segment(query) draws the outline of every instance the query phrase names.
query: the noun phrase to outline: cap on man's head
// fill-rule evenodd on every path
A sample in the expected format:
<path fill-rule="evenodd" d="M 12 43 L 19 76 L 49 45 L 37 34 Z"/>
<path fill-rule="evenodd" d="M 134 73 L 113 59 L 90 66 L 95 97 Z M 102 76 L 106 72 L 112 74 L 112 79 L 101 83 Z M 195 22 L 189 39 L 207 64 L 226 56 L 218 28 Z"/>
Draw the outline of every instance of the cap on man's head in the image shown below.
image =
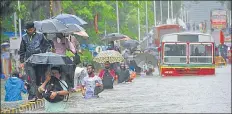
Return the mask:
<path fill-rule="evenodd" d="M 28 22 L 25 27 L 27 29 L 34 28 L 34 23 L 32 22 Z"/>
<path fill-rule="evenodd" d="M 19 77 L 19 72 L 18 71 L 14 71 L 13 73 L 12 71 L 12 77 Z"/>
<path fill-rule="evenodd" d="M 54 66 L 50 69 L 53 70 L 57 70 L 60 74 L 61 72 L 61 68 L 57 66 Z"/>

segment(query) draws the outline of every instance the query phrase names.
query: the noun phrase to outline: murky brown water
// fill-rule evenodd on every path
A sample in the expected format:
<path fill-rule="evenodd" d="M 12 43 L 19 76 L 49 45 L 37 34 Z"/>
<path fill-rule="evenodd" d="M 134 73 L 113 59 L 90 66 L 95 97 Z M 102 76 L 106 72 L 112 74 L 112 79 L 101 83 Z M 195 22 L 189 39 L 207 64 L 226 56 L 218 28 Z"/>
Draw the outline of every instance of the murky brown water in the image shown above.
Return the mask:
<path fill-rule="evenodd" d="M 173 112 L 180 113 L 205 113 L 203 112 L 211 113 L 215 112 L 226 113 L 231 113 L 231 66 L 226 67 L 217 69 L 217 76 L 209 76 L 199 77 L 195 76 L 179 77 L 170 77 L 164 78 L 156 76 L 141 77 L 135 78 L 134 82 L 130 83 L 115 85 L 115 88 L 112 90 L 106 90 L 100 94 L 100 98 L 96 99 L 83 99 L 80 94 L 73 94 L 70 98 L 68 103 L 67 112 L 88 113 L 92 112 L 101 113 L 119 113 L 123 112 L 132 113 L 146 112 L 163 113 Z M 38 110 L 32 112 L 44 112 L 42 108 Z"/>

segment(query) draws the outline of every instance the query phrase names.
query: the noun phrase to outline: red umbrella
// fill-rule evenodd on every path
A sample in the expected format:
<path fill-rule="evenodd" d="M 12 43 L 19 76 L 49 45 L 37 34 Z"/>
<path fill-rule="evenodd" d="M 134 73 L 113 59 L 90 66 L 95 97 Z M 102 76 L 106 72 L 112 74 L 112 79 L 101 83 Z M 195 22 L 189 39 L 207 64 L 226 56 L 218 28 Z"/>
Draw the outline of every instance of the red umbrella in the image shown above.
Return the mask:
<path fill-rule="evenodd" d="M 224 41 L 225 38 L 223 33 L 221 29 L 220 34 L 220 44 L 224 44 L 224 43 L 225 39 Z"/>

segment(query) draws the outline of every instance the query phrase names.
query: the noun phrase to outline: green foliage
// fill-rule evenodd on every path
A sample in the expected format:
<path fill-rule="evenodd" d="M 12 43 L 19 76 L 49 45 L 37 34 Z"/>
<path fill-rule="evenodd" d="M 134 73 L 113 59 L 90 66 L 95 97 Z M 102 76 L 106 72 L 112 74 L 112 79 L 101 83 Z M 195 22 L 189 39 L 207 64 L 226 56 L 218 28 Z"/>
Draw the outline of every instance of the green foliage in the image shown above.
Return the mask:
<path fill-rule="evenodd" d="M 9 40 L 9 37 L 5 36 L 7 35 L 1 34 L 1 37 L 0 44 L 4 42 Z"/>
<path fill-rule="evenodd" d="M 84 49 L 82 52 L 82 54 L 80 54 L 80 57 L 81 61 L 86 61 L 90 63 L 91 63 L 93 59 L 92 54 L 89 50 Z"/>
<path fill-rule="evenodd" d="M 105 33 L 105 29 L 107 34 L 110 33 L 117 32 L 116 4 L 116 1 L 61 1 L 62 11 L 64 13 L 73 14 L 78 16 L 85 20 L 89 24 L 83 26 L 90 37 L 88 42 L 95 44 L 104 44 L 100 39 Z M 145 1 L 140 1 L 140 4 L 138 4 L 138 1 L 118 1 L 119 10 L 120 28 L 120 33 L 125 34 L 134 39 L 138 39 L 138 8 L 140 8 L 140 17 L 141 37 L 144 37 L 145 33 L 146 16 L 145 13 Z M 50 18 L 46 16 L 49 15 L 49 2 L 45 1 L 39 2 L 25 1 L 21 1 L 20 10 L 18 10 L 17 1 L 13 1 L 12 3 L 14 11 L 16 11 L 18 16 L 25 22 L 26 21 L 42 20 L 48 18 Z M 4 29 L 4 31 L 14 31 L 13 14 L 9 14 L 1 21 Z M 150 30 L 154 23 L 153 1 L 147 1 L 148 5 L 148 25 Z M 179 11 L 181 1 L 173 1 L 174 14 Z M 94 16 L 98 13 L 98 24 L 99 34 L 96 33 L 94 27 Z M 166 19 L 167 10 L 167 6 L 166 1 L 163 1 L 163 18 Z M 156 1 L 156 13 L 158 22 L 160 17 L 159 5 L 159 1 Z M 41 3 L 46 4 L 40 6 L 34 11 L 33 7 Z"/>

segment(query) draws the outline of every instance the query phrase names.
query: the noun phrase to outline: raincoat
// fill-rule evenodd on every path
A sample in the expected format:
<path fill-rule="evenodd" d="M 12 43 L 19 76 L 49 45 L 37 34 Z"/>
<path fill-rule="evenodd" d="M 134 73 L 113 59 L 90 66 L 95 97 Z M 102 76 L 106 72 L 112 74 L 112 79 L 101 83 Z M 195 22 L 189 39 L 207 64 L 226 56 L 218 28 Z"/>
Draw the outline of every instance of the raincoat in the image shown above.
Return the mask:
<path fill-rule="evenodd" d="M 5 88 L 6 93 L 5 96 L 5 101 L 15 101 L 22 100 L 21 92 L 26 93 L 27 93 L 27 91 L 24 87 L 24 82 L 20 79 L 16 77 L 11 77 L 6 81 Z"/>

